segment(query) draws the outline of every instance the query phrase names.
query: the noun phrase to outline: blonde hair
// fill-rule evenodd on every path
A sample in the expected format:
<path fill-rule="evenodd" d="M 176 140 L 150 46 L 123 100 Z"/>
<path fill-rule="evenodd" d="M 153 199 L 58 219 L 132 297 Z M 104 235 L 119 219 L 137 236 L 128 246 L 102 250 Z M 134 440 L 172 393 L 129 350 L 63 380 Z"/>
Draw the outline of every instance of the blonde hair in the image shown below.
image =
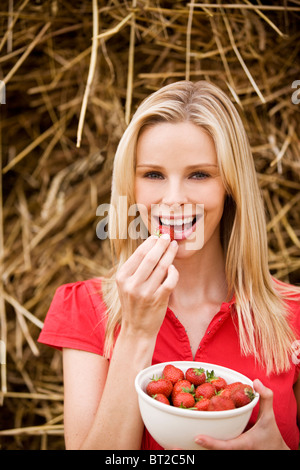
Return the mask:
<path fill-rule="evenodd" d="M 114 266 L 112 274 L 103 280 L 103 296 L 108 309 L 108 317 L 106 341 L 107 356 L 113 345 L 116 328 L 121 322 L 121 310 L 115 278 L 116 271 L 130 256 L 141 241 L 126 237 L 130 221 L 128 214 L 129 207 L 135 203 L 134 189 L 136 146 L 140 133 L 148 126 L 164 122 L 176 123 L 186 121 L 194 123 L 207 131 L 213 138 L 217 153 L 220 172 L 227 194 L 221 225 L 221 236 L 226 262 L 226 275 L 229 293 L 235 293 L 235 309 L 242 355 L 252 355 L 266 367 L 267 373 L 285 371 L 290 367 L 291 345 L 295 338 L 288 322 L 288 312 L 284 300 L 288 291 L 283 284 L 276 285 L 268 269 L 268 256 L 267 235 L 264 208 L 258 184 L 249 142 L 240 116 L 229 99 L 219 88 L 205 81 L 196 82 L 180 81 L 166 86 L 151 95 L 141 104 L 121 139 L 115 156 L 111 197 L 111 205 L 117 207 L 120 196 L 127 196 L 127 213 L 124 207 L 116 219 L 115 213 L 111 212 L 109 222 L 110 230 L 116 230 L 116 238 L 110 237 Z"/>

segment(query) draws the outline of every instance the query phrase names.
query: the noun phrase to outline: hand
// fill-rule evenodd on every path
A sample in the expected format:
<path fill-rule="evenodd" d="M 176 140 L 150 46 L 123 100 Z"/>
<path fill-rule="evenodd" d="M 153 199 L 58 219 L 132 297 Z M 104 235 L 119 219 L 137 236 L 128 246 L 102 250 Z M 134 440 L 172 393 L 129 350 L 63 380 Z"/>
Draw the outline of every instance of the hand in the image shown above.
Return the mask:
<path fill-rule="evenodd" d="M 178 249 L 178 245 L 176 241 L 171 242 L 170 239 L 163 236 L 158 238 L 151 236 L 139 246 L 126 262 L 121 267 L 117 273 L 116 279 L 122 311 L 122 327 L 126 328 L 136 334 L 141 334 L 153 337 L 157 335 L 165 315 L 170 295 L 178 281 L 178 272 L 172 264 Z"/>
<path fill-rule="evenodd" d="M 229 440 L 217 440 L 207 436 L 202 435 L 197 436 L 196 441 L 197 443 L 206 449 L 215 450 L 289 450 L 284 441 L 277 426 L 273 410 L 273 392 L 267 388 L 257 379 L 253 382 L 255 390 L 260 394 L 260 407 L 257 421 L 253 427 L 236 438 Z"/>

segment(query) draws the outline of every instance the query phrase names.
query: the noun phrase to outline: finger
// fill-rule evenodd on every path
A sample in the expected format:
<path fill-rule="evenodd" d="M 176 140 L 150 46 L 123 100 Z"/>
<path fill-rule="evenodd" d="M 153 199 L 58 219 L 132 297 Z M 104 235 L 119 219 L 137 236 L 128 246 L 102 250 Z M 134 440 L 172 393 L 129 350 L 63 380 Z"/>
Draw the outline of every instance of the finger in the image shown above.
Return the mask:
<path fill-rule="evenodd" d="M 159 238 L 152 235 L 145 240 L 142 244 L 140 244 L 134 252 L 122 266 L 121 268 L 122 272 L 122 277 L 127 278 L 134 274 L 148 252 L 153 248 Z"/>
<path fill-rule="evenodd" d="M 179 274 L 177 270 L 174 266 L 175 265 L 170 265 L 168 269 L 167 275 L 164 281 L 163 282 L 156 291 L 158 296 L 160 296 L 168 298 L 176 286 L 177 283 L 179 279 Z"/>
<path fill-rule="evenodd" d="M 145 282 L 153 272 L 157 265 L 168 248 L 170 244 L 170 237 L 162 237 L 157 240 L 155 244 L 148 252 L 144 257 L 141 262 L 139 266 L 138 266 L 134 275 L 135 278 L 140 280 L 141 282 Z"/>
<path fill-rule="evenodd" d="M 172 241 L 169 245 L 151 273 L 146 282 L 145 286 L 149 291 L 155 292 L 167 277 L 169 268 L 172 264 L 176 255 L 178 248 L 178 244 L 176 241 Z"/>
<path fill-rule="evenodd" d="M 233 449 L 231 440 L 226 441 L 212 438 L 212 437 L 200 435 L 196 437 L 195 441 L 199 446 L 208 450 L 231 450 Z"/>
<path fill-rule="evenodd" d="M 273 412 L 273 394 L 272 390 L 264 386 L 260 380 L 256 378 L 253 382 L 254 390 L 260 395 L 260 399 L 259 412 L 258 417 L 259 417 L 264 413 Z"/>
<path fill-rule="evenodd" d="M 242 450 L 251 449 L 251 443 L 247 437 L 247 433 L 241 433 L 238 437 L 231 439 L 226 440 L 220 439 L 216 439 L 212 437 L 205 435 L 199 435 L 195 438 L 195 442 L 200 446 L 208 450 Z"/>

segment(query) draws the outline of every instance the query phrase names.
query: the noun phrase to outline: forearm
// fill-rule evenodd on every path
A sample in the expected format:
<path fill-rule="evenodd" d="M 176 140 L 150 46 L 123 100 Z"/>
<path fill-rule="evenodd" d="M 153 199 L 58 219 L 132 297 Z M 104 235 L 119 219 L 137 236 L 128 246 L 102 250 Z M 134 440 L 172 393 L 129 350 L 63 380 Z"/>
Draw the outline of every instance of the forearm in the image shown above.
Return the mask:
<path fill-rule="evenodd" d="M 135 392 L 134 381 L 137 373 L 144 368 L 150 365 L 155 344 L 155 339 L 137 337 L 127 331 L 121 331 L 116 343 L 112 359 L 110 364 L 106 382 L 99 406 L 96 413 L 94 421 L 80 449 L 112 449 L 116 450 L 121 449 L 139 449 L 140 447 L 144 426 L 140 416 L 136 391 Z"/>
<path fill-rule="evenodd" d="M 91 423 L 81 446 L 82 449 L 140 449 L 143 430 L 143 425 L 139 411 L 137 394 L 134 385 L 135 378 L 139 371 L 150 365 L 158 332 L 164 319 L 170 295 L 178 282 L 178 273 L 172 264 L 178 248 L 178 244 L 170 243 L 170 239 L 149 237 L 146 241 L 139 246 L 128 260 L 122 265 L 117 274 L 116 279 L 122 311 L 122 327 L 115 346 L 112 359 L 107 374 L 102 396 L 98 400 Z"/>

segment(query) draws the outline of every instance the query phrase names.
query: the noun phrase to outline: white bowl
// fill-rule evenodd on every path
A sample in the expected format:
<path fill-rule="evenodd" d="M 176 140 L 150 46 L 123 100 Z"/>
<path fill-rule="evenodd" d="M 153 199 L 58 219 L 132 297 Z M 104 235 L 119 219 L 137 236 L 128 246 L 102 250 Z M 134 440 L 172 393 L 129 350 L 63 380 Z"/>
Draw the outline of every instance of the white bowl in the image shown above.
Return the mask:
<path fill-rule="evenodd" d="M 230 410 L 218 411 L 203 411 L 184 409 L 166 405 L 158 401 L 147 395 L 145 391 L 148 383 L 153 376 L 161 375 L 165 365 L 172 364 L 181 369 L 184 373 L 189 367 L 202 368 L 209 371 L 214 370 L 216 375 L 224 378 L 228 384 L 239 381 L 253 386 L 253 382 L 245 376 L 233 370 L 213 364 L 190 361 L 169 362 L 161 363 L 149 367 L 143 370 L 136 376 L 135 383 L 141 415 L 145 425 L 149 432 L 158 444 L 165 449 L 171 449 L 178 448 L 186 450 L 198 450 L 202 448 L 195 441 L 195 437 L 200 434 L 204 434 L 219 439 L 227 440 L 239 436 L 244 430 L 250 418 L 252 411 L 259 399 L 259 395 L 255 392 L 255 398 L 248 404 L 242 407 Z"/>

